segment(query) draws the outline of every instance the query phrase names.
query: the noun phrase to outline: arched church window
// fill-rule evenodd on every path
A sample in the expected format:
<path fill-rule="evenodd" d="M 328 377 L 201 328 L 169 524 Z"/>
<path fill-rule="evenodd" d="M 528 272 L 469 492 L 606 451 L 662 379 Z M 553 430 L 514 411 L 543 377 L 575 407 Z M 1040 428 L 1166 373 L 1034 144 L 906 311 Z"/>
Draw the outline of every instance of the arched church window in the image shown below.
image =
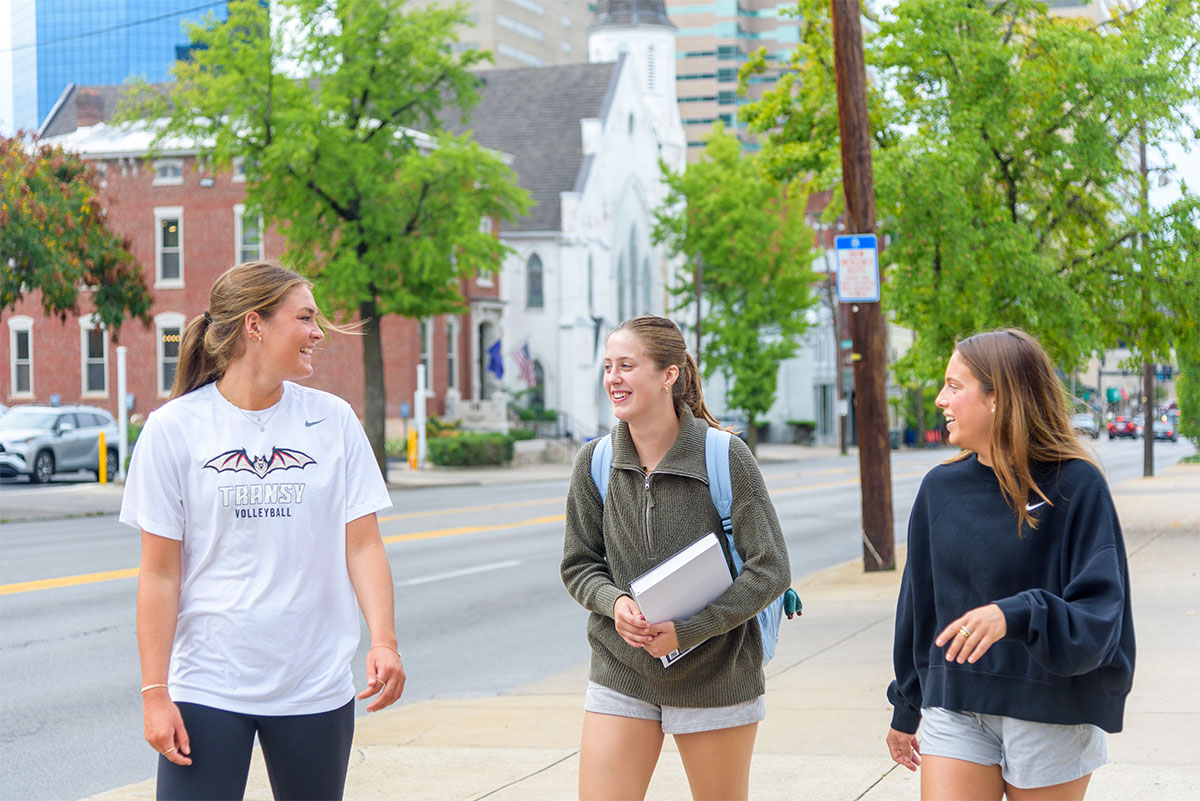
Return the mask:
<path fill-rule="evenodd" d="M 527 288 L 527 308 L 542 308 L 544 305 L 543 266 L 540 258 L 536 253 L 531 255 L 527 262 L 526 270 Z"/>

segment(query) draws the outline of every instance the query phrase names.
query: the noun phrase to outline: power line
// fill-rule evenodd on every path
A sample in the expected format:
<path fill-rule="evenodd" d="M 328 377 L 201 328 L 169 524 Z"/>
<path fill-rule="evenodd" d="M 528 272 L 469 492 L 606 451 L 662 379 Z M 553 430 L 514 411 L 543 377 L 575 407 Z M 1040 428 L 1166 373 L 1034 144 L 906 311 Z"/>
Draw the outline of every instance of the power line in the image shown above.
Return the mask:
<path fill-rule="evenodd" d="M 0 50 L 0 53 L 8 53 L 94 36 L 147 24 L 220 6 L 228 5 L 228 0 L 220 0 L 216 2 L 210 2 L 184 9 L 139 20 L 135 20 L 95 30 L 40 42 L 35 41 L 25 44 L 14 46 L 6 50 Z"/>

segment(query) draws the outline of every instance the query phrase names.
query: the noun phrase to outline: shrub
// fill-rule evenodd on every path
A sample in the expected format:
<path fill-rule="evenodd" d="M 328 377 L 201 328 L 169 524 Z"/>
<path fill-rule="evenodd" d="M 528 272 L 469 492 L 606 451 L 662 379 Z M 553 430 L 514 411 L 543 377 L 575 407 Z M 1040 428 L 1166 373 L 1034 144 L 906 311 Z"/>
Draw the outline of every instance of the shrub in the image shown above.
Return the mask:
<path fill-rule="evenodd" d="M 533 429 L 515 428 L 509 431 L 509 438 L 514 441 L 535 439 L 536 433 Z"/>
<path fill-rule="evenodd" d="M 462 432 L 457 436 L 432 438 L 427 443 L 428 458 L 432 463 L 443 466 L 501 465 L 510 462 L 513 456 L 513 441 L 508 435 L 500 433 L 474 433 Z"/>
<path fill-rule="evenodd" d="M 557 420 L 557 412 L 552 409 L 546 409 L 540 406 L 533 406 L 525 408 L 520 408 L 516 409 L 516 413 L 519 419 L 526 422 L 537 421 L 543 421 L 552 422 Z"/>
<path fill-rule="evenodd" d="M 426 436 L 431 439 L 437 437 L 458 435 L 456 434 L 461 431 L 461 420 L 446 421 L 442 420 L 435 416 L 430 416 L 426 422 Z"/>

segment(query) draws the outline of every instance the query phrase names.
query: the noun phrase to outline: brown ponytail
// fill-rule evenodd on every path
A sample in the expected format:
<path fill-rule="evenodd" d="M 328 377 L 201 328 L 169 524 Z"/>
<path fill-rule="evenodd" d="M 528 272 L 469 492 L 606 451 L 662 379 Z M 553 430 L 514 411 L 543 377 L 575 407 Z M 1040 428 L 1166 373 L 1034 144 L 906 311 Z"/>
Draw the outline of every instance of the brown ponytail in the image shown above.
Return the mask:
<path fill-rule="evenodd" d="M 663 370 L 674 364 L 679 370 L 679 377 L 673 384 L 672 395 L 677 415 L 682 408 L 688 408 L 696 418 L 702 419 L 714 428 L 723 428 L 707 407 L 704 400 L 701 379 L 697 364 L 688 350 L 681 331 L 675 323 L 667 318 L 651 315 L 626 320 L 613 331 L 628 331 L 637 338 L 657 369 Z"/>
<path fill-rule="evenodd" d="M 252 261 L 234 266 L 220 276 L 211 289 L 208 310 L 192 319 L 187 325 L 181 338 L 178 362 L 171 397 L 178 397 L 221 378 L 230 364 L 245 352 L 243 324 L 247 314 L 255 311 L 265 320 L 273 316 L 289 292 L 297 286 L 312 286 L 307 279 L 275 262 L 267 261 Z M 344 332 L 348 330 L 331 324 L 326 317 L 318 312 L 317 321 L 321 328 Z"/>

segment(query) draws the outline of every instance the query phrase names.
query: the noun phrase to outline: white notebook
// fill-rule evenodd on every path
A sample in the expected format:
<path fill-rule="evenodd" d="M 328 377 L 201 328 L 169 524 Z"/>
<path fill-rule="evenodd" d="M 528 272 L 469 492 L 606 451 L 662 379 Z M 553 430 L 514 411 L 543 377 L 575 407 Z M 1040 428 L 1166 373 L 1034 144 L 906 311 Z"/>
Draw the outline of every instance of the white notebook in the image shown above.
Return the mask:
<path fill-rule="evenodd" d="M 720 542 L 715 534 L 711 532 L 632 581 L 629 588 L 648 623 L 657 623 L 669 620 L 685 620 L 700 612 L 710 603 L 718 598 L 733 582 Z M 660 658 L 665 668 L 669 667 L 689 652 L 691 648 L 684 651 L 676 650 Z"/>

